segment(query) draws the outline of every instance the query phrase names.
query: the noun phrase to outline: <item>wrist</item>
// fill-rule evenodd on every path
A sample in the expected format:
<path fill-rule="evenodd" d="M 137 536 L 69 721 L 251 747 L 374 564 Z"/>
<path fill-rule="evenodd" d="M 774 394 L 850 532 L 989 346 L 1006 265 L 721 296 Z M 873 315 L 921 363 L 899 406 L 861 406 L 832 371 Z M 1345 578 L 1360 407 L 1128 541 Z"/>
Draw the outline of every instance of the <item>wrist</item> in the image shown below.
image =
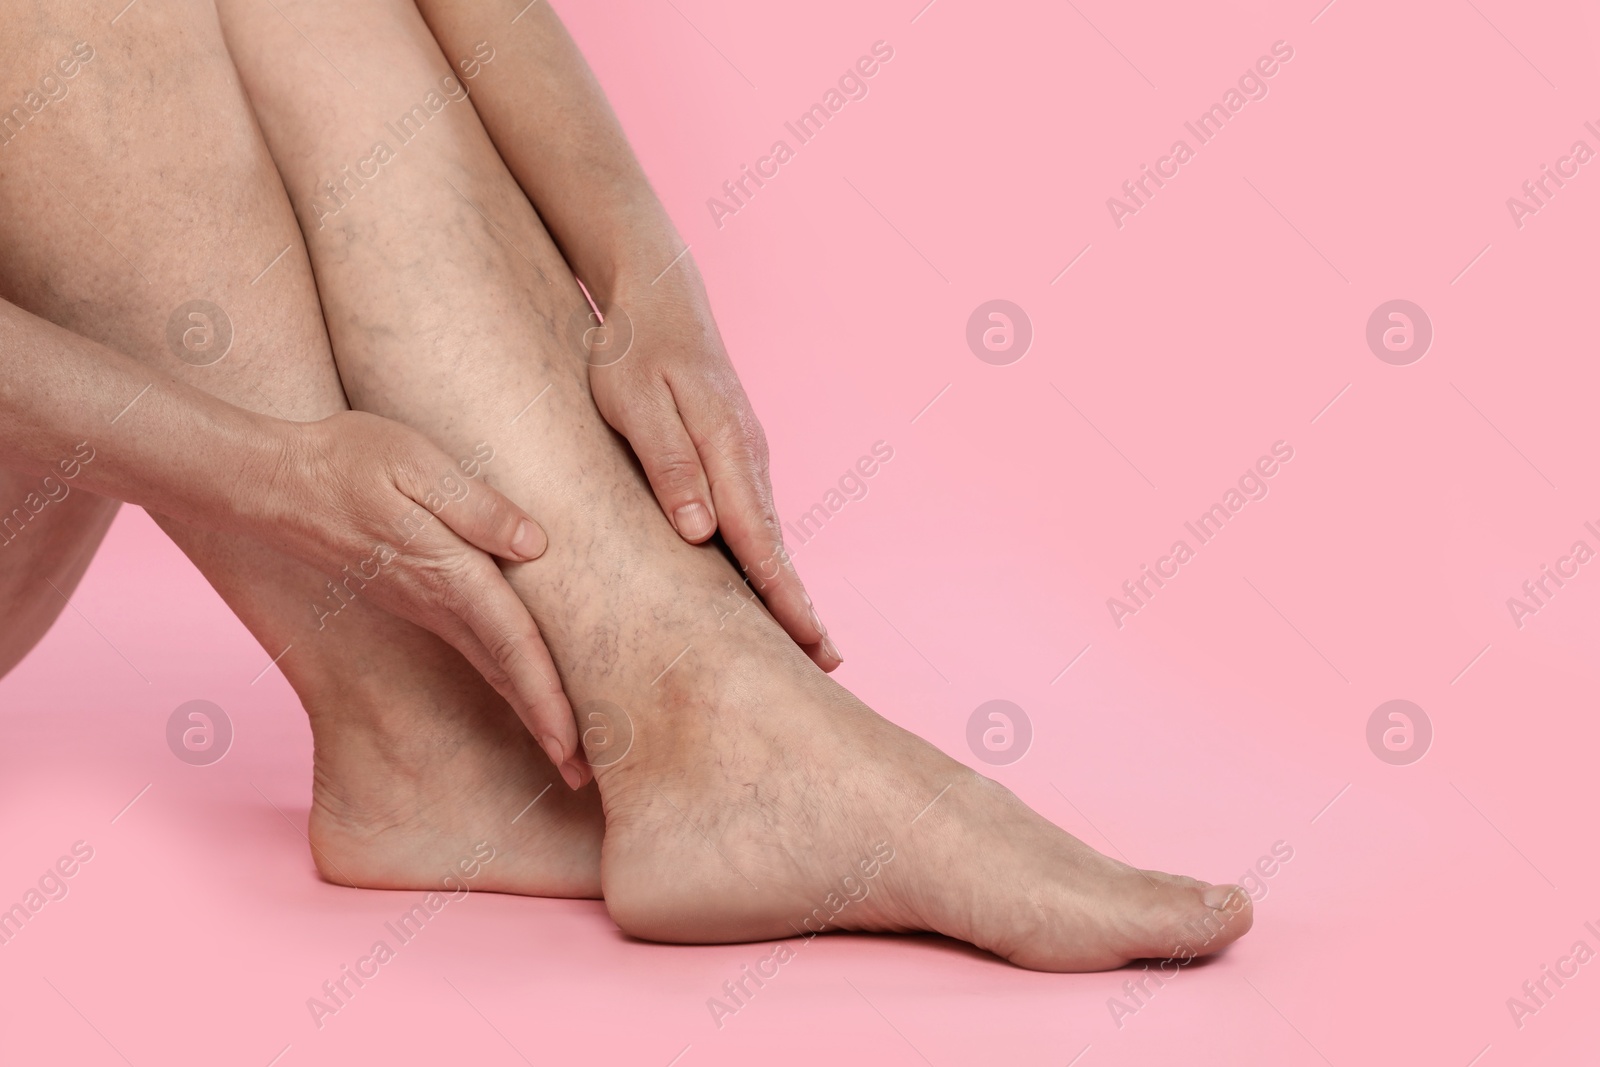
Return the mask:
<path fill-rule="evenodd" d="M 259 527 L 265 523 L 275 527 L 284 520 L 287 510 L 286 494 L 304 481 L 309 466 L 315 457 L 312 441 L 314 424 L 294 422 L 245 411 L 245 417 L 231 443 L 241 475 L 231 480 L 228 504 L 231 514 L 241 525 Z"/>
<path fill-rule="evenodd" d="M 595 241 L 592 248 L 574 257 L 574 267 L 590 295 L 601 309 L 633 299 L 669 295 L 675 300 L 704 299 L 704 288 L 692 253 L 658 206 L 651 210 L 642 210 L 631 217 L 621 212 L 602 240 Z"/>
<path fill-rule="evenodd" d="M 710 299 L 690 251 L 674 264 L 670 255 L 662 264 L 651 263 L 647 268 L 641 261 L 613 278 L 603 300 L 600 293 L 591 293 L 603 314 L 618 309 L 637 320 L 677 321 L 681 324 L 713 321 Z M 675 254 L 686 251 L 681 246 Z M 662 270 L 670 262 L 670 269 Z"/>
<path fill-rule="evenodd" d="M 301 425 L 221 403 L 205 413 L 197 443 L 204 441 L 204 454 L 196 459 L 196 466 L 175 471 L 180 476 L 173 492 L 178 499 L 174 512 L 210 528 L 243 532 L 262 529 L 277 522 L 282 512 L 282 490 L 288 474 L 296 465 L 296 447 Z"/>

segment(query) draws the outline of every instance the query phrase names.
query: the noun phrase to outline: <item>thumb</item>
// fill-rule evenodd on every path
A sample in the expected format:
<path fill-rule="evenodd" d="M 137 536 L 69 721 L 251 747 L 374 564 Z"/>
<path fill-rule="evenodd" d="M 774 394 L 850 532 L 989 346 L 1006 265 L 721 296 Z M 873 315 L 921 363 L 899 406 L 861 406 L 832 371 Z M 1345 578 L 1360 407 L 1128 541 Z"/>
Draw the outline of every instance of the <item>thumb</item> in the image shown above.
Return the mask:
<path fill-rule="evenodd" d="M 549 541 L 542 527 L 509 498 L 481 480 L 467 480 L 450 471 L 436 486 L 419 492 L 403 486 L 402 492 L 441 521 L 459 537 L 486 553 L 513 562 L 521 562 L 536 559 L 544 553 Z"/>

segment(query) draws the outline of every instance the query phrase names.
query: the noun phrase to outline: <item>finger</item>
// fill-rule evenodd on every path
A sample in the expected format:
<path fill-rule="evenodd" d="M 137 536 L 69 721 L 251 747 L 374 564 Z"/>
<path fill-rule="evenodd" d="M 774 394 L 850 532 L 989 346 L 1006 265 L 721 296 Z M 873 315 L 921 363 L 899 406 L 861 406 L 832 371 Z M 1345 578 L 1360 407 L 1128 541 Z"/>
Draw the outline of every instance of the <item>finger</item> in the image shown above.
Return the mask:
<path fill-rule="evenodd" d="M 679 402 L 708 475 L 722 536 L 776 620 L 823 670 L 832 671 L 843 661 L 822 623 L 784 545 L 773 501 L 764 433 L 740 390 L 732 404 L 725 392 L 708 396 L 690 387 Z"/>
<path fill-rule="evenodd" d="M 461 650 L 497 691 L 510 703 L 570 788 L 580 789 L 593 775 L 581 757 L 573 711 L 561 685 L 555 665 L 537 626 L 508 585 L 504 589 L 514 603 L 471 610 L 464 621 L 473 641 Z"/>
<path fill-rule="evenodd" d="M 626 437 L 638 457 L 661 508 L 685 541 L 698 544 L 710 538 L 718 527 L 711 489 L 700 455 L 683 424 L 673 395 L 665 383 L 653 380 L 649 386 L 635 392 L 617 411 L 606 410 L 616 405 L 601 403 L 601 409 L 610 424 Z M 597 368 L 598 373 L 613 373 L 609 368 Z"/>
<path fill-rule="evenodd" d="M 576 726 L 554 662 L 530 614 L 492 561 L 461 546 L 422 545 L 411 558 L 419 565 L 411 569 L 419 584 L 411 589 L 413 603 L 422 603 L 419 621 L 457 649 L 512 706 L 571 788 L 580 788 L 590 777 L 580 758 Z M 460 554 L 448 556 L 453 546 Z"/>
<path fill-rule="evenodd" d="M 572 708 L 561 685 L 553 659 L 532 618 L 527 616 L 528 629 L 522 633 L 500 631 L 485 619 L 471 618 L 468 624 L 479 647 L 485 649 L 479 672 L 503 672 L 485 674 L 501 695 L 510 703 L 570 788 L 577 790 L 592 780 L 592 769 L 583 761 Z"/>
<path fill-rule="evenodd" d="M 485 552 L 510 561 L 523 562 L 538 558 L 546 550 L 548 539 L 543 528 L 515 503 L 481 479 L 468 478 L 458 473 L 442 453 L 418 455 L 397 466 L 397 488 L 419 505 L 427 508 L 462 539 Z"/>

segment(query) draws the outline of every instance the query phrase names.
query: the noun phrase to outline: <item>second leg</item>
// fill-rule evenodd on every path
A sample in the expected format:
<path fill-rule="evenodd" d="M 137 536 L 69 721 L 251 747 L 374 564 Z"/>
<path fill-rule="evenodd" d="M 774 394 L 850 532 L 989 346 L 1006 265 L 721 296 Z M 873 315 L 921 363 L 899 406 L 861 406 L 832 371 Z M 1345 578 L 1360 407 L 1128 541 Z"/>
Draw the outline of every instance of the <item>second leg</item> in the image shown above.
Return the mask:
<path fill-rule="evenodd" d="M 237 79 L 211 0 L 136 6 L 112 27 L 43 0 L 8 3 L 0 69 L 51 69 L 58 56 L 76 54 L 82 63 L 66 95 L 0 150 L 1 294 L 28 311 L 128 354 L 236 405 L 294 421 L 313 421 L 346 409 L 300 231 Z M 290 680 L 309 714 L 316 751 L 309 832 L 318 866 L 331 881 L 386 888 L 438 888 L 440 877 L 484 840 L 497 850 L 474 887 L 566 896 L 598 896 L 600 814 L 593 788 L 571 794 L 511 710 L 453 649 L 429 633 L 371 607 L 359 594 L 264 546 L 158 518 Z M 0 562 L 0 588 L 25 606 L 57 604 L 79 574 L 115 505 L 74 491 L 28 524 L 75 520 L 72 530 L 24 529 Z M 172 312 L 198 299 L 197 350 L 171 339 Z M 223 322 L 229 321 L 232 347 L 205 348 Z M 147 409 L 133 405 L 118 418 L 137 422 Z M 25 637 L 42 626 L 42 615 L 19 632 Z"/>
<path fill-rule="evenodd" d="M 1062 971 L 1112 967 L 1138 957 L 1212 953 L 1239 937 L 1251 921 L 1242 890 L 1132 868 L 1101 855 L 1042 819 L 1008 792 L 877 715 L 822 673 L 781 631 L 716 547 L 686 545 L 662 514 L 630 452 L 597 413 L 572 325 L 585 319 L 584 298 L 535 212 L 496 153 L 459 78 L 409 0 L 353 0 L 330 9 L 311 0 L 224 0 L 222 9 L 244 81 L 306 234 L 340 372 L 354 406 L 407 422 L 452 451 L 486 439 L 504 458 L 486 476 L 543 522 L 551 545 L 542 558 L 506 570 L 539 622 L 579 717 L 605 807 L 602 883 L 610 913 L 627 932 L 675 942 L 755 940 L 833 929 L 943 931 L 1029 966 Z M 493 47 L 497 63 L 515 62 L 515 26 Z M 321 52 L 298 37 L 294 24 L 317 26 Z"/>

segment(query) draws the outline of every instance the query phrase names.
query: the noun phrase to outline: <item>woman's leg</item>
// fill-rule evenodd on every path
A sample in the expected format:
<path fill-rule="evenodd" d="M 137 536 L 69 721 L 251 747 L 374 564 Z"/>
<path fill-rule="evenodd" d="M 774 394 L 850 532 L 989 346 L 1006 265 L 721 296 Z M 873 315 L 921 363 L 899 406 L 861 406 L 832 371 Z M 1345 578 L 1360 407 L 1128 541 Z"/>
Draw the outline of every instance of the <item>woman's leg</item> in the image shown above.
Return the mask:
<path fill-rule="evenodd" d="M 10 671 L 37 644 L 64 609 L 116 514 L 119 502 L 72 489 L 70 482 L 0 470 L 0 678 Z"/>
<path fill-rule="evenodd" d="M 44 0 L 5 3 L 0 69 L 53 78 L 65 90 L 0 149 L 0 294 L 29 311 L 126 352 L 240 406 L 295 420 L 319 419 L 345 408 L 301 234 L 232 66 L 211 0 L 177 0 L 132 6 L 113 24 Z M 317 756 L 309 830 L 318 866 L 330 880 L 371 886 L 432 888 L 482 840 L 497 850 L 473 886 L 552 895 L 597 896 L 601 816 L 594 788 L 571 794 L 507 706 L 457 654 L 433 636 L 333 589 L 323 576 L 258 544 L 182 526 L 156 517 L 242 619 L 293 684 L 310 717 Z M 50 565 L 65 576 L 80 571 L 95 524 L 110 521 L 108 504 L 84 518 L 75 557 Z M 72 78 L 54 74 L 58 58 L 79 55 Z M 221 353 L 222 315 L 231 323 L 232 347 Z M 7 553 L 34 546 L 32 529 Z"/>
<path fill-rule="evenodd" d="M 748 596 L 734 569 L 714 547 L 686 545 L 663 517 L 630 453 L 597 414 L 570 324 L 584 319 L 584 298 L 532 209 L 498 158 L 451 66 L 409 0 L 349 0 L 332 8 L 312 0 L 222 0 L 225 33 L 306 235 L 341 375 L 354 406 L 406 421 L 453 451 L 487 439 L 504 458 L 486 477 L 541 518 L 551 543 L 543 558 L 507 571 L 534 611 L 580 717 L 608 728 L 585 733 L 606 810 L 603 882 L 609 910 L 625 930 L 649 938 L 692 941 L 763 939 L 822 928 L 939 929 L 1036 968 L 1090 970 L 1141 957 L 1215 951 L 1249 928 L 1248 899 L 1191 880 L 1135 870 L 1098 854 L 1027 809 L 1014 796 L 876 715 L 819 671 Z M 310 48 L 293 26 L 315 27 L 317 49 Z"/>

